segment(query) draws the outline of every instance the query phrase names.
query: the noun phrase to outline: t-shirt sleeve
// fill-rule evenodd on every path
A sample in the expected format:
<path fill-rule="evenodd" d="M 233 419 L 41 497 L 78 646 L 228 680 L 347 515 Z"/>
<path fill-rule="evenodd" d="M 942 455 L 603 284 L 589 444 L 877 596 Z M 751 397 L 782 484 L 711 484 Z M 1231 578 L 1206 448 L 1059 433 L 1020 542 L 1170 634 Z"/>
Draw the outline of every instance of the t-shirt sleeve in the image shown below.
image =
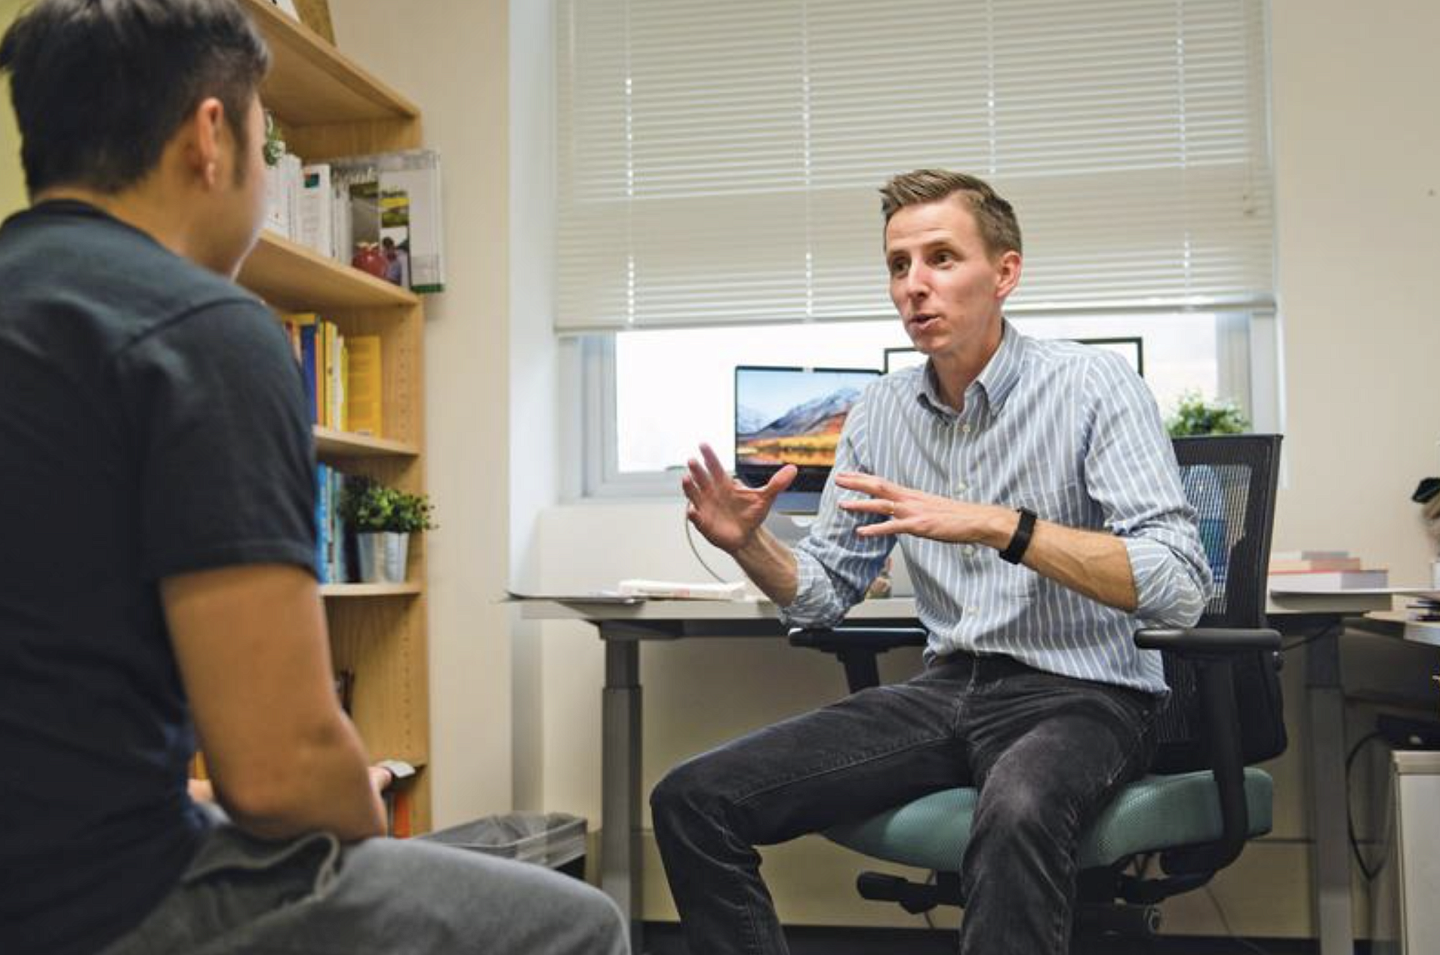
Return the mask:
<path fill-rule="evenodd" d="M 314 568 L 314 451 L 300 371 L 285 336 L 266 309 L 257 302 L 235 299 L 207 305 L 162 325 L 131 344 L 117 358 L 117 374 L 136 456 L 141 544 L 139 558 L 142 574 L 157 579 L 176 574 L 240 564 L 285 563 Z"/>

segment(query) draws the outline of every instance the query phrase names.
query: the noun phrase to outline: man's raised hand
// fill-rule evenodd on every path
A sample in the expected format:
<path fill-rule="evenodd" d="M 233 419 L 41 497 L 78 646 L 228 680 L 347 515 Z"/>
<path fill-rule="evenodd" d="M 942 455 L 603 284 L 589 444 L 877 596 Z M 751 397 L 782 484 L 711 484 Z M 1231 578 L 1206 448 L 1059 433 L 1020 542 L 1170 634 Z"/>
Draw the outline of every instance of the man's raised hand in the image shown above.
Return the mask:
<path fill-rule="evenodd" d="M 762 488 L 751 488 L 730 476 L 711 447 L 702 443 L 700 449 L 702 460 L 689 459 L 687 472 L 681 479 L 682 488 L 688 501 L 687 517 L 710 543 L 731 554 L 750 543 L 779 494 L 789 487 L 798 472 L 792 464 L 782 467 Z"/>

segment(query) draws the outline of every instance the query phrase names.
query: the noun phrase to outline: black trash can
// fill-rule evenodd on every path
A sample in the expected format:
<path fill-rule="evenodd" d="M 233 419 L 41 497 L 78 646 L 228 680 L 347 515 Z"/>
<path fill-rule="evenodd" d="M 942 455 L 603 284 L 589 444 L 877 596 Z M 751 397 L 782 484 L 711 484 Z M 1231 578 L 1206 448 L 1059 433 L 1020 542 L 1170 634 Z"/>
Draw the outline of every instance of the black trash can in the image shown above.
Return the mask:
<path fill-rule="evenodd" d="M 542 865 L 578 878 L 584 878 L 587 819 L 564 813 L 514 812 L 486 817 L 416 837 L 424 840 L 505 858 Z"/>

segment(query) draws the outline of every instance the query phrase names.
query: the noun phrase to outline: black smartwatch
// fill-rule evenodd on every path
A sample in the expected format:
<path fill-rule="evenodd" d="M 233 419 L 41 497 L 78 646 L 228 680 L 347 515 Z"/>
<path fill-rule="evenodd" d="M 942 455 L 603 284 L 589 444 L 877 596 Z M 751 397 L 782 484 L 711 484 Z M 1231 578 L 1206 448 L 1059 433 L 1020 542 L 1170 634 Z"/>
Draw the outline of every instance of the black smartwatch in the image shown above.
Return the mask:
<path fill-rule="evenodd" d="M 1019 564 L 1030 544 L 1037 517 L 1036 513 L 1028 508 L 1022 507 L 1016 509 L 1020 516 L 1018 526 L 1006 548 L 998 554 L 1002 560 L 1012 564 Z"/>

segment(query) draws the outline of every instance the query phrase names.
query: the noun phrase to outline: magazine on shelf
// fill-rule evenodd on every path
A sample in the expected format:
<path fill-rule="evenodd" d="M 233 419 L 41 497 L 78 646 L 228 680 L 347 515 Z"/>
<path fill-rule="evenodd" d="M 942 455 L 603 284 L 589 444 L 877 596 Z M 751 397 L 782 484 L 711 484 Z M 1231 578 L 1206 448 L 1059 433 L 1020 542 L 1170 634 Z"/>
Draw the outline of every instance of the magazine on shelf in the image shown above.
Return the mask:
<path fill-rule="evenodd" d="M 329 164 L 336 204 L 334 232 L 337 258 L 350 262 L 362 251 L 379 250 L 388 263 L 384 279 L 419 292 L 442 292 L 445 284 L 440 166 L 439 153 L 431 148 L 333 159 Z"/>

